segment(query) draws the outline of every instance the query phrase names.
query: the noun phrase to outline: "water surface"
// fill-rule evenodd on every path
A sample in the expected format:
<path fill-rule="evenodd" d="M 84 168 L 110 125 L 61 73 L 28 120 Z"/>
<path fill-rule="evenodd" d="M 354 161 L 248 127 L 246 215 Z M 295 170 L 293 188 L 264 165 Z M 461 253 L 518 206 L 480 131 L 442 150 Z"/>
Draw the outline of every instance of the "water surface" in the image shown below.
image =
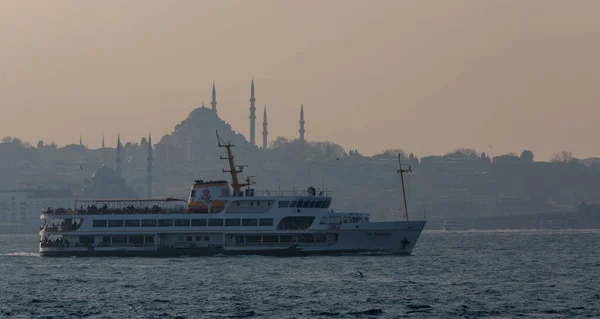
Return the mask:
<path fill-rule="evenodd" d="M 600 231 L 516 231 L 482 232 L 432 232 L 423 233 L 412 256 L 325 256 L 284 258 L 252 256 L 156 259 L 148 258 L 40 258 L 36 253 L 38 237 L 34 235 L 0 235 L 0 317 L 23 318 L 248 318 L 500 318 L 527 317 L 531 318 L 600 317 Z"/>

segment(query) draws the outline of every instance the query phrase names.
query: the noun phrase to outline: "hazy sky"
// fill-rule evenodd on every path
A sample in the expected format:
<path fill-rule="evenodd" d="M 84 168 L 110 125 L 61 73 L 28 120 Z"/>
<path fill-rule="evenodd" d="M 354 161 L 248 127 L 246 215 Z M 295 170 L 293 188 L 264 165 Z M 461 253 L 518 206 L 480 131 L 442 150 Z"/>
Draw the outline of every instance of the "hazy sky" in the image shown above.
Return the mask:
<path fill-rule="evenodd" d="M 219 115 L 247 137 L 250 78 L 255 80 L 258 110 L 257 141 L 261 141 L 262 106 L 268 105 L 270 141 L 277 136 L 297 137 L 300 103 L 304 101 L 306 117 L 306 135 L 308 140 L 331 140 L 370 155 L 388 148 L 402 148 L 421 156 L 448 152 L 463 146 L 497 154 L 530 148 L 538 159 L 548 159 L 559 150 L 571 150 L 576 157 L 600 156 L 600 1 L 501 0 L 447 1 L 132 1 L 41 1 L 1 0 L 0 5 L 0 136 L 16 136 L 35 144 L 40 139 L 60 144 L 77 143 L 81 132 L 88 147 L 98 147 L 104 131 L 109 145 L 114 145 L 118 131 L 126 141 L 138 140 L 150 130 L 156 139 L 169 131 L 203 100 L 209 105 L 212 81 L 216 81 Z"/>

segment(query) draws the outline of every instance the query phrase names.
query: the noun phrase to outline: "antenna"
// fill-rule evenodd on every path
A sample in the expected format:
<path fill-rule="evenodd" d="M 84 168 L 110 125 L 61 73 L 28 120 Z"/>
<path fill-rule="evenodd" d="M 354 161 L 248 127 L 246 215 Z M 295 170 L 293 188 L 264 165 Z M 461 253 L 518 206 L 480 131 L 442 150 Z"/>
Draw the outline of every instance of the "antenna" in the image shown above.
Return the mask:
<path fill-rule="evenodd" d="M 246 181 L 248 185 L 252 185 L 256 183 L 251 180 L 251 179 L 255 177 L 253 176 L 246 176 L 248 177 L 244 180 Z"/>
<path fill-rule="evenodd" d="M 412 169 L 410 165 L 407 170 L 402 168 L 401 158 L 401 154 L 400 153 L 398 154 L 399 168 L 397 172 L 400 174 L 401 178 L 402 191 L 404 204 L 405 214 L 405 218 L 407 223 L 409 222 L 409 218 L 407 206 L 406 196 L 404 180 L 404 174 L 407 173 L 412 173 Z M 411 228 L 410 224 L 409 223 L 409 228 Z"/>
<path fill-rule="evenodd" d="M 224 160 L 228 160 L 229 164 L 229 170 L 224 169 L 221 171 L 230 173 L 232 180 L 232 185 L 234 194 L 241 194 L 241 188 L 250 185 L 250 183 L 243 184 L 239 182 L 238 177 L 238 173 L 242 172 L 245 165 L 236 166 L 233 159 L 234 158 L 230 148 L 234 146 L 228 140 L 227 142 L 220 137 L 217 129 L 216 134 L 219 147 L 224 147 L 227 151 L 227 157 L 220 156 L 220 159 Z"/>

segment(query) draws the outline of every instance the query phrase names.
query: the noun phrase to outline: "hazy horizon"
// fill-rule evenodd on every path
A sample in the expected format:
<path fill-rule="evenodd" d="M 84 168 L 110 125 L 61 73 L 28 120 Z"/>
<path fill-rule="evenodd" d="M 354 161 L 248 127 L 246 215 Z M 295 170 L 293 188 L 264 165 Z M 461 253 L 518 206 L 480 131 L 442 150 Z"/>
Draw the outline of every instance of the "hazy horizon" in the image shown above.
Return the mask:
<path fill-rule="evenodd" d="M 269 110 L 269 142 L 279 136 L 297 138 L 300 104 L 304 102 L 307 140 L 329 140 L 368 155 L 395 147 L 422 156 L 446 153 L 458 148 L 472 148 L 494 156 L 531 149 L 539 160 L 547 160 L 561 150 L 571 151 L 576 158 L 600 156 L 600 146 L 594 133 L 598 132 L 600 67 L 596 60 L 600 53 L 600 22 L 597 18 L 600 1 L 442 1 L 420 2 L 396 1 L 316 1 L 294 2 L 262 1 L 126 1 L 55 1 L 4 1 L 0 3 L 0 38 L 4 46 L 0 53 L 0 136 L 14 136 L 34 144 L 39 140 L 65 145 L 79 142 L 80 133 L 88 147 L 99 147 L 103 133 L 109 146 L 114 145 L 118 131 L 124 141 L 138 141 L 151 131 L 156 142 L 202 103 L 210 107 L 212 82 L 216 81 L 218 115 L 249 139 L 249 88 L 253 76 L 256 85 L 257 141 L 261 141 L 263 105 Z"/>

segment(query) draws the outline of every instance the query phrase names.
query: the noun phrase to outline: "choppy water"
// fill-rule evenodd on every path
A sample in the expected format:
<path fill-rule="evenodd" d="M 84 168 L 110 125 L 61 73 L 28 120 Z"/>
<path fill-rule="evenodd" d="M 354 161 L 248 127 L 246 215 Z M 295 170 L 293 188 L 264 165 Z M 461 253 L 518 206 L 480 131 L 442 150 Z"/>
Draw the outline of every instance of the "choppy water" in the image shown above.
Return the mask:
<path fill-rule="evenodd" d="M 35 253 L 38 238 L 34 235 L 0 235 L 0 317 L 29 318 L 250 318 L 400 318 L 503 318 L 524 317 L 547 318 L 600 317 L 600 231 L 584 231 L 516 232 L 424 232 L 412 256 L 349 256 L 282 258 L 252 256 L 166 259 L 120 258 L 70 258 L 62 259 L 40 258 Z"/>

